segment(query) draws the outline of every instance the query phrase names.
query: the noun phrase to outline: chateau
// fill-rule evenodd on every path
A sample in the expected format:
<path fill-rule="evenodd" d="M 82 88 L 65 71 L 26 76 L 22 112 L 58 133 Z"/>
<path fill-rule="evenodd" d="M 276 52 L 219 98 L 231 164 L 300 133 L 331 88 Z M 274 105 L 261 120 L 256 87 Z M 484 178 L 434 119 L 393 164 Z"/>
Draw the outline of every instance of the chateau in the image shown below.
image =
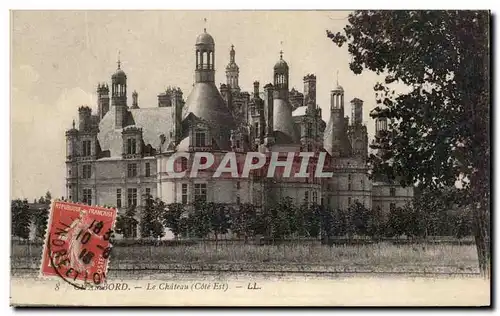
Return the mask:
<path fill-rule="evenodd" d="M 289 67 L 281 54 L 273 69 L 273 82 L 260 86 L 258 81 L 254 81 L 252 93 L 243 91 L 239 85 L 239 68 L 236 62 L 234 46 L 230 48 L 229 62 L 225 70 L 227 80 L 217 88 L 215 81 L 215 41 L 206 30 L 196 38 L 193 57 L 196 61 L 194 85 L 186 100 L 180 88 L 169 88 L 158 95 L 158 104 L 154 107 L 140 107 L 136 90 L 131 93 L 132 102 L 128 98 L 127 76 L 118 60 L 118 68 L 111 78 L 111 87 L 106 83 L 97 85 L 97 114 L 85 106 L 79 107 L 79 122 L 66 132 L 67 147 L 66 168 L 67 199 L 90 204 L 114 206 L 122 210 L 130 206 L 141 206 L 141 198 L 147 194 L 169 203 L 175 202 L 189 204 L 196 199 L 232 204 L 249 203 L 260 206 L 275 202 L 286 196 L 294 199 L 295 203 L 321 203 L 333 208 L 346 209 L 357 200 L 369 208 L 379 207 L 385 211 L 397 206 L 402 206 L 413 198 L 413 188 L 400 186 L 394 183 L 374 182 L 369 179 L 367 166 L 368 144 L 367 128 L 363 123 L 363 101 L 357 98 L 350 101 L 351 118 L 346 116 L 344 90 L 337 82 L 331 91 L 329 121 L 323 121 L 321 110 L 316 102 L 316 76 L 311 74 L 304 76 L 303 93 L 289 87 Z M 333 174 L 332 178 L 278 178 L 270 179 L 253 175 L 247 178 L 211 178 L 209 170 L 202 172 L 195 178 L 171 178 L 166 171 L 166 161 L 174 152 L 212 152 L 217 159 L 229 151 L 243 156 L 246 152 L 279 153 L 285 160 L 289 152 L 327 152 L 326 165 Z M 379 118 L 376 124 L 376 132 L 387 129 L 387 122 Z M 182 160 L 182 169 L 190 169 L 188 161 Z"/>

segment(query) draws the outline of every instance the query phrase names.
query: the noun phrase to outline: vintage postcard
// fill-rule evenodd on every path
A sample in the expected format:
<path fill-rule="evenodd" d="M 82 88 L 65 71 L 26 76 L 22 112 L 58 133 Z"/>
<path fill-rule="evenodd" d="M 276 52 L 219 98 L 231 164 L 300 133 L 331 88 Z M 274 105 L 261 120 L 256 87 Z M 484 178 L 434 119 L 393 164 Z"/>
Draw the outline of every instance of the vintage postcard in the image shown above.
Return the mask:
<path fill-rule="evenodd" d="M 98 11 L 44 11 L 12 10 L 11 15 L 11 203 L 10 304 L 18 306 L 490 306 L 491 237 L 490 206 L 490 11 Z"/>

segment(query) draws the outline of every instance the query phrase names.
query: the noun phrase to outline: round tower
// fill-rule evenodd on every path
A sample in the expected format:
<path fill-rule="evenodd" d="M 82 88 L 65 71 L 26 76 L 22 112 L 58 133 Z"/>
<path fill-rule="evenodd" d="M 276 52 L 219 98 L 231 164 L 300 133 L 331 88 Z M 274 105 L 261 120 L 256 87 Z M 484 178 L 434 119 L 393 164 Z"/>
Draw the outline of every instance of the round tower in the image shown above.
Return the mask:
<path fill-rule="evenodd" d="M 204 28 L 204 32 L 197 37 L 195 46 L 196 48 L 196 63 L 195 80 L 198 84 L 198 82 L 214 82 L 215 64 L 215 47 L 214 40 L 212 36 L 206 32 Z"/>
<path fill-rule="evenodd" d="M 121 68 L 121 62 L 118 57 L 117 65 L 117 69 L 112 76 L 112 106 L 114 107 L 115 121 L 115 128 L 118 129 L 123 128 L 125 124 L 127 108 L 127 77 L 125 73 Z"/>
<path fill-rule="evenodd" d="M 288 100 L 288 96 L 289 90 L 288 91 L 289 79 L 289 68 L 287 62 L 283 58 L 283 51 L 280 51 L 280 58 L 274 67 L 274 89 L 275 93 L 274 98 L 277 99 Z"/>

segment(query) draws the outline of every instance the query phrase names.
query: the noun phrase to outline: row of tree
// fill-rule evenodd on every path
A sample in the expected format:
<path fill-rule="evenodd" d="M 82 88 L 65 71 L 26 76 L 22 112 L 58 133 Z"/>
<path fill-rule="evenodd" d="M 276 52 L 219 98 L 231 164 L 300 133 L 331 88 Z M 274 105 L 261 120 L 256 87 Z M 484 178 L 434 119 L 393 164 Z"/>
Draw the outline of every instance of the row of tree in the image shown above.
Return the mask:
<path fill-rule="evenodd" d="M 251 204 L 242 204 L 237 207 L 227 204 L 198 202 L 188 209 L 185 205 L 179 203 L 167 204 L 159 199 L 154 199 L 150 196 L 146 197 L 146 203 L 138 219 L 135 208 L 130 208 L 117 217 L 116 232 L 127 238 L 135 238 L 139 225 L 141 238 L 162 238 L 165 234 L 166 227 L 177 237 L 218 238 L 230 232 L 240 238 L 246 239 L 259 235 L 276 240 L 287 238 L 327 238 L 343 236 L 347 238 L 360 237 L 369 237 L 375 239 L 383 237 L 397 237 L 424 238 L 428 236 L 453 236 L 459 238 L 472 234 L 472 212 L 466 208 L 454 208 L 446 201 L 449 193 L 426 191 L 418 194 L 412 203 L 403 208 L 394 208 L 386 215 L 379 209 L 367 209 L 360 203 L 356 202 L 346 210 L 333 210 L 317 204 L 296 206 L 290 198 L 286 198 L 276 205 L 265 209 L 258 208 Z M 43 239 L 46 230 L 51 197 L 48 191 L 46 196 L 31 207 L 27 200 L 13 200 L 11 205 L 12 215 L 12 235 L 25 239 L 29 238 L 31 223 L 35 224 L 35 237 Z"/>
<path fill-rule="evenodd" d="M 334 237 L 367 237 L 375 239 L 383 237 L 397 237 L 424 238 L 428 236 L 453 236 L 459 238 L 471 235 L 472 229 L 472 219 L 470 211 L 463 209 L 428 208 L 422 204 L 412 203 L 403 208 L 394 208 L 386 215 L 379 209 L 368 209 L 358 202 L 354 203 L 346 210 L 331 209 L 317 204 L 296 206 L 290 198 L 286 198 L 274 206 L 262 209 L 250 204 L 242 204 L 237 207 L 227 204 L 204 202 L 198 202 L 189 208 L 180 203 L 166 204 L 158 199 L 146 198 L 146 205 L 141 213 L 140 220 L 136 220 L 136 210 L 131 208 L 117 218 L 116 232 L 127 238 L 135 237 L 136 227 L 140 225 L 140 238 L 162 238 L 165 234 L 165 228 L 169 229 L 176 238 L 182 237 L 213 238 L 217 241 L 220 236 L 230 232 L 239 238 L 247 239 L 260 235 L 275 240 L 287 238 L 319 238 L 326 239 Z"/>
<path fill-rule="evenodd" d="M 22 200 L 20 199 L 11 200 L 11 235 L 17 237 L 24 239 L 28 239 L 30 235 L 30 227 L 33 222 L 35 229 L 35 237 L 42 239 L 44 238 L 48 220 L 48 211 L 50 207 L 50 203 L 52 198 L 51 193 L 48 191 L 45 196 L 40 197 L 37 201 L 35 198 L 31 208 L 27 199 Z"/>

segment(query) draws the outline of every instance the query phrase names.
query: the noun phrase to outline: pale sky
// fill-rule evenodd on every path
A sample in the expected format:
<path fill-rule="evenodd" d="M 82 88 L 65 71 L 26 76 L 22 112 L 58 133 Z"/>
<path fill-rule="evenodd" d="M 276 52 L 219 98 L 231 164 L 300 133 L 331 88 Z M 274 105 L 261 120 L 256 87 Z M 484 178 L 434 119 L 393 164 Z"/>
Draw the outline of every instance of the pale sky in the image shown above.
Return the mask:
<path fill-rule="evenodd" d="M 367 125 L 370 140 L 374 132 L 374 123 L 368 113 L 375 105 L 374 84 L 382 78 L 368 71 L 356 77 L 349 69 L 350 58 L 346 46 L 339 48 L 326 37 L 326 30 L 339 31 L 346 25 L 348 12 L 334 11 L 97 11 L 16 11 L 12 13 L 11 78 L 11 121 L 12 197 L 33 199 L 42 195 L 49 189 L 56 198 L 65 195 L 65 132 L 77 118 L 79 105 L 88 105 L 96 109 L 96 87 L 98 82 L 108 82 L 116 67 L 117 55 L 120 50 L 123 71 L 127 72 L 129 100 L 134 89 L 139 93 L 139 107 L 157 107 L 157 95 L 169 86 L 179 86 L 187 99 L 193 83 L 195 59 L 194 46 L 196 37 L 205 28 L 215 39 L 216 69 L 216 85 L 225 82 L 225 67 L 229 60 L 229 50 L 232 43 L 235 47 L 237 63 L 240 69 L 240 88 L 251 93 L 253 81 L 258 80 L 262 86 L 272 81 L 273 68 L 281 49 L 290 68 L 290 87 L 303 92 L 303 76 L 310 73 L 317 75 L 317 102 L 323 111 L 323 120 L 329 120 L 329 94 L 336 84 L 337 70 L 339 82 L 345 89 L 345 113 L 350 116 L 350 100 L 356 97 L 364 101 L 364 120 Z"/>

